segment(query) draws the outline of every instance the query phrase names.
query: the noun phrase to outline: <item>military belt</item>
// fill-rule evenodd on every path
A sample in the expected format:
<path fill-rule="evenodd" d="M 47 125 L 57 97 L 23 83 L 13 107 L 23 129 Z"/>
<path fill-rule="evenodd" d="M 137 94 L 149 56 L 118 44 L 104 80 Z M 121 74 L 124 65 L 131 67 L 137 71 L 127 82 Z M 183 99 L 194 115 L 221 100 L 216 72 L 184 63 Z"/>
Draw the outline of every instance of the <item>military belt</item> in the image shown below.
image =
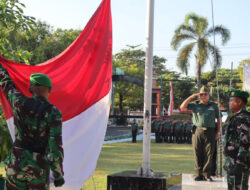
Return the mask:
<path fill-rule="evenodd" d="M 216 128 L 208 127 L 197 127 L 197 129 L 204 130 L 204 131 L 209 130 L 215 129 Z"/>
<path fill-rule="evenodd" d="M 34 144 L 23 142 L 19 140 L 15 140 L 14 144 L 12 144 L 16 147 L 28 150 L 32 152 L 37 153 L 44 155 L 45 155 L 46 151 L 46 148 L 42 147 L 40 146 L 42 145 L 36 145 L 34 142 Z"/>

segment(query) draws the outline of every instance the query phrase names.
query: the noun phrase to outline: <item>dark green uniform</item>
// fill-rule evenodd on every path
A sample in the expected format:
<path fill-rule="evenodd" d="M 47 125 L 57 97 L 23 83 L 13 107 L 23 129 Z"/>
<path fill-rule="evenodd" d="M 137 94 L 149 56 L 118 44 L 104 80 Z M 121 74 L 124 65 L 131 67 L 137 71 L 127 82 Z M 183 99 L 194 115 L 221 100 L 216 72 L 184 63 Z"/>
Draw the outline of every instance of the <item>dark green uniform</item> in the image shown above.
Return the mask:
<path fill-rule="evenodd" d="M 250 113 L 243 109 L 232 117 L 227 127 L 226 127 L 224 144 L 225 143 L 224 149 L 224 153 L 226 157 L 225 161 L 224 168 L 227 172 L 227 176 L 228 188 L 230 190 L 248 190 L 248 181 L 250 169 L 250 156 L 249 149 L 250 137 L 249 133 L 250 125 Z"/>
<path fill-rule="evenodd" d="M 138 124 L 135 122 L 131 124 L 132 138 L 132 142 L 135 143 L 136 143 L 136 138 L 138 130 Z"/>
<path fill-rule="evenodd" d="M 185 125 L 185 130 L 186 142 L 190 144 L 191 144 L 192 140 L 192 134 L 191 129 L 192 131 L 192 125 L 194 125 L 190 122 L 187 122 Z"/>
<path fill-rule="evenodd" d="M 49 172 L 51 169 L 54 179 L 55 177 L 54 183 L 56 186 L 64 183 L 62 161 L 63 163 L 63 155 L 62 140 L 61 136 L 62 132 L 61 128 L 62 124 L 62 117 L 60 111 L 48 101 L 45 97 L 39 96 L 34 96 L 30 98 L 26 97 L 16 89 L 7 71 L 0 65 L 0 85 L 2 88 L 12 107 L 14 115 L 15 137 L 15 141 L 12 150 L 6 160 L 6 180 L 7 188 L 13 190 L 45 190 L 43 189 L 49 190 Z"/>
<path fill-rule="evenodd" d="M 182 121 L 176 121 L 178 122 L 174 123 L 175 134 L 176 142 L 177 143 L 182 143 L 182 135 L 183 125 Z"/>
<path fill-rule="evenodd" d="M 165 142 L 170 142 L 171 132 L 172 121 L 169 120 L 164 123 L 165 138 Z"/>
<path fill-rule="evenodd" d="M 160 135 L 161 123 L 158 119 L 154 122 L 155 134 L 155 142 L 158 143 L 160 142 Z"/>
<path fill-rule="evenodd" d="M 197 127 L 195 133 L 193 137 L 193 143 L 195 158 L 195 169 L 197 176 L 203 176 L 207 178 L 210 178 L 211 174 L 211 168 L 212 156 L 214 151 L 215 143 L 216 129 L 217 131 L 215 120 L 219 118 L 219 113 L 218 106 L 214 103 L 210 101 L 206 104 L 203 104 L 199 102 L 189 104 L 188 107 L 189 110 L 192 110 L 192 114 L 193 124 Z"/>

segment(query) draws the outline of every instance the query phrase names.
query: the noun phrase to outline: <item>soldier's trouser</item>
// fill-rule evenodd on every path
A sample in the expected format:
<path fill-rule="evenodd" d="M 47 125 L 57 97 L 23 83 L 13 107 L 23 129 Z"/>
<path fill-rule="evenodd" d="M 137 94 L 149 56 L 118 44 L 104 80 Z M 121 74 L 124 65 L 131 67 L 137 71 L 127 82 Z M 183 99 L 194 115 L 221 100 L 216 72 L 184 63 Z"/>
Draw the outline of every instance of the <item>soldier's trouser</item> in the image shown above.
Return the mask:
<path fill-rule="evenodd" d="M 27 181 L 24 181 L 20 179 L 15 178 L 11 176 L 6 179 L 6 184 L 7 190 L 49 190 L 49 185 L 47 184 L 36 184 L 35 180 L 34 183 L 31 183 Z"/>
<path fill-rule="evenodd" d="M 159 143 L 159 132 L 157 132 L 159 131 L 155 132 L 155 142 L 158 143 Z"/>
<path fill-rule="evenodd" d="M 227 175 L 228 190 L 248 190 L 248 186 L 249 172 L 243 172 L 245 173 L 241 173 L 236 175 Z"/>
<path fill-rule="evenodd" d="M 213 129 L 207 128 L 207 130 L 203 130 L 202 128 L 197 127 L 197 128 L 194 135 L 193 136 L 193 144 L 195 160 L 195 169 L 196 175 L 202 175 L 206 177 L 210 177 L 211 175 L 211 168 L 212 156 L 214 151 L 215 137 L 215 130 Z"/>
<path fill-rule="evenodd" d="M 132 142 L 136 142 L 137 130 L 132 130 Z"/>
<path fill-rule="evenodd" d="M 211 173 L 212 175 L 216 175 L 217 171 L 217 140 L 215 140 L 215 147 L 213 153 L 212 160 L 211 169 Z"/>

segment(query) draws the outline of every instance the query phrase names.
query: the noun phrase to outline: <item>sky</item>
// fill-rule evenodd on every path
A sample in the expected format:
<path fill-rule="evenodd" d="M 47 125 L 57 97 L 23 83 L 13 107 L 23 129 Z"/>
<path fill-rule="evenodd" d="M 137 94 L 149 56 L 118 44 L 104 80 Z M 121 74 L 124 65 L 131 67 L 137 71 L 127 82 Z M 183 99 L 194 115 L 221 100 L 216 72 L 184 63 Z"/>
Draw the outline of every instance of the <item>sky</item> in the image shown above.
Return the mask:
<path fill-rule="evenodd" d="M 208 19 L 209 27 L 212 27 L 212 15 L 211 0 L 155 0 L 154 17 L 154 44 L 153 53 L 158 56 L 166 58 L 166 68 L 174 71 L 181 72 L 176 66 L 177 52 L 172 49 L 170 45 L 175 29 L 184 22 L 185 16 L 190 13 L 195 13 Z M 230 68 L 233 61 L 233 68 L 237 68 L 240 61 L 250 58 L 250 0 L 213 0 L 214 12 L 214 21 L 215 25 L 222 25 L 230 30 L 231 34 L 231 38 L 227 44 L 222 46 L 220 36 L 216 36 L 216 44 L 220 49 L 222 57 L 222 68 Z M 70 29 L 83 29 L 101 2 L 101 0 L 21 0 L 27 7 L 23 9 L 25 14 L 46 22 L 55 28 Z M 120 52 L 122 49 L 126 49 L 128 45 L 141 45 L 140 47 L 145 51 L 147 19 L 147 6 L 148 0 L 111 0 L 111 6 L 113 25 L 113 54 Z M 195 58 L 190 59 L 190 67 L 189 76 L 195 76 Z M 204 67 L 203 72 L 211 71 L 212 69 L 210 62 Z M 209 40 L 213 43 L 213 37 Z"/>

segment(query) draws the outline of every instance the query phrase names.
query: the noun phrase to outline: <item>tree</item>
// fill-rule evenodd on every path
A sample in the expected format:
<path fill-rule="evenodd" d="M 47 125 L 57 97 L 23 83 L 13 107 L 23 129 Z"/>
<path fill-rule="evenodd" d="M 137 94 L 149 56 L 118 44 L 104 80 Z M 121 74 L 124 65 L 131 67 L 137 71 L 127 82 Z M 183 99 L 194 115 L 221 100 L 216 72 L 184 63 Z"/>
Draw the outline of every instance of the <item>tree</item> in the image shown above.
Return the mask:
<path fill-rule="evenodd" d="M 10 42 L 8 38 L 17 31 L 21 31 L 25 32 L 25 37 L 28 38 L 30 37 L 29 31 L 33 26 L 35 22 L 33 17 L 30 17 L 23 14 L 23 8 L 26 6 L 17 0 L 1 0 L 0 5 L 0 54 L 7 58 L 15 61 L 28 63 L 30 56 L 31 55 L 29 51 L 18 48 L 14 48 L 12 43 Z M 6 157 L 11 146 L 11 140 L 3 113 L 1 108 L 0 110 L 0 145 L 1 143 L 0 152 L 0 161 Z"/>
<path fill-rule="evenodd" d="M 144 79 L 145 56 L 145 51 L 137 48 L 140 46 L 128 46 L 128 49 L 124 49 L 118 53 L 113 56 L 113 69 L 119 68 L 125 72 L 125 75 L 128 75 L 136 77 L 142 80 Z M 115 82 L 115 108 L 118 104 L 119 112 L 123 112 L 125 107 L 125 109 L 139 110 L 142 110 L 143 106 L 143 88 L 139 87 L 135 84 L 124 82 Z M 164 65 L 166 59 L 162 57 L 154 56 L 153 59 L 153 68 L 154 72 L 163 73 L 167 71 Z"/>
<path fill-rule="evenodd" d="M 218 69 L 218 80 L 219 88 L 220 104 L 227 108 L 228 108 L 229 97 L 228 96 L 228 91 L 230 90 L 230 86 L 231 70 L 222 68 L 223 69 Z M 211 72 L 202 73 L 201 80 L 203 85 L 205 85 L 211 88 L 212 88 L 212 95 L 211 99 L 215 101 L 217 101 L 217 94 L 216 77 L 213 71 Z M 239 73 L 237 69 L 234 69 L 232 72 L 232 88 L 235 89 L 241 88 L 242 84 L 242 79 L 241 81 Z"/>
<path fill-rule="evenodd" d="M 17 31 L 18 30 L 22 30 L 26 34 L 25 38 L 29 38 L 29 30 L 34 26 L 35 22 L 34 23 L 35 18 L 33 17 L 28 16 L 24 15 L 23 10 L 23 8 L 26 6 L 18 1 L 20 0 L 1 0 L 0 7 L 0 54 L 9 59 L 11 59 L 15 61 L 28 63 L 28 61 L 30 57 L 30 53 L 26 50 L 20 49 L 21 48 L 15 49 L 13 48 L 12 43 L 8 40 L 9 34 L 10 34 Z"/>
<path fill-rule="evenodd" d="M 178 50 L 182 42 L 186 40 L 191 40 L 192 42 L 187 44 L 179 50 L 177 61 L 177 66 L 182 70 L 180 71 L 184 72 L 187 76 L 189 67 L 189 60 L 194 49 L 196 46 L 196 54 L 195 52 L 197 74 L 196 72 L 197 83 L 198 91 L 201 86 L 201 71 L 203 67 L 206 63 L 209 58 L 209 55 L 213 55 L 216 59 L 214 63 L 214 68 L 219 68 L 221 64 L 221 56 L 218 47 L 214 46 L 209 41 L 209 37 L 213 36 L 213 33 L 221 35 L 222 39 L 223 46 L 230 38 L 230 34 L 229 30 L 222 26 L 215 26 L 214 31 L 213 28 L 208 29 L 208 22 L 206 18 L 197 15 L 193 13 L 186 15 L 185 19 L 185 23 L 180 25 L 176 30 L 171 42 L 171 45 L 174 50 Z"/>
<path fill-rule="evenodd" d="M 180 73 L 173 71 L 167 71 L 167 72 L 160 76 L 160 78 L 161 76 L 163 81 L 162 88 L 162 95 L 161 93 L 162 101 L 162 105 L 166 108 L 168 108 L 170 99 L 169 97 L 170 95 L 170 88 L 169 81 L 171 80 L 173 85 L 174 97 L 174 108 L 178 108 L 185 99 L 189 96 L 195 92 L 194 85 L 195 87 L 195 82 L 193 78 L 187 77 L 182 77 Z"/>
<path fill-rule="evenodd" d="M 13 49 L 21 49 L 26 50 L 31 53 L 29 60 L 29 64 L 35 65 L 41 63 L 50 59 L 58 55 L 70 45 L 77 37 L 81 32 L 80 30 L 75 30 L 71 29 L 67 30 L 58 29 L 54 31 L 53 27 L 44 22 L 38 21 L 31 31 L 29 30 L 30 35 L 29 38 L 26 38 L 26 33 L 21 30 L 16 31 L 11 33 L 8 38 L 12 45 Z"/>

